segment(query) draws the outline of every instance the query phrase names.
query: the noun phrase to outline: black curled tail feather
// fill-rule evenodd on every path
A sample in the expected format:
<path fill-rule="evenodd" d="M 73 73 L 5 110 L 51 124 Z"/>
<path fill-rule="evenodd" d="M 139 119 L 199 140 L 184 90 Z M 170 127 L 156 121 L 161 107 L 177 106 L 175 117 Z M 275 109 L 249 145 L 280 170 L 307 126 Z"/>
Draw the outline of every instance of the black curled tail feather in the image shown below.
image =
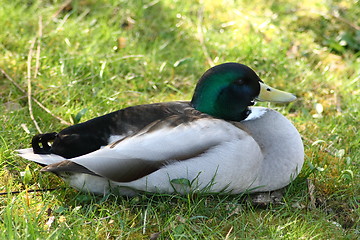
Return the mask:
<path fill-rule="evenodd" d="M 55 132 L 50 133 L 40 134 L 33 136 L 31 144 L 32 144 L 33 152 L 36 154 L 50 154 L 51 152 L 51 147 L 48 143 L 54 141 L 57 135 L 58 134 Z M 41 146 L 40 144 L 41 142 Z"/>

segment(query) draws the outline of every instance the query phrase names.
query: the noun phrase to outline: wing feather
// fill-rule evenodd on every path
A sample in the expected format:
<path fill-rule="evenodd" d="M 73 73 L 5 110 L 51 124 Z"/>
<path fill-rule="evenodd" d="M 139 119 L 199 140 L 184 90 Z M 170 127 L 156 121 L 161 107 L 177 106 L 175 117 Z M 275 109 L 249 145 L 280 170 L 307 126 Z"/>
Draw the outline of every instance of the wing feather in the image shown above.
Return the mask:
<path fill-rule="evenodd" d="M 52 154 L 36 154 L 34 153 L 32 148 L 26 148 L 28 149 L 23 149 L 17 150 L 19 156 L 23 157 L 24 158 L 37 163 L 43 166 L 44 166 L 61 162 L 62 161 L 66 159 L 58 155 Z"/>
<path fill-rule="evenodd" d="M 78 157 L 69 160 L 84 167 L 90 171 L 96 174 L 117 182 L 127 182 L 135 180 L 145 176 L 159 169 L 165 165 L 171 164 L 172 162 L 185 161 L 200 155 L 226 141 L 230 141 L 241 136 L 239 129 L 230 123 L 222 120 L 208 117 L 184 118 L 184 116 L 172 116 L 164 120 L 151 124 L 138 133 L 107 146 L 94 152 Z M 50 166 L 53 172 L 55 172 L 54 166 Z"/>

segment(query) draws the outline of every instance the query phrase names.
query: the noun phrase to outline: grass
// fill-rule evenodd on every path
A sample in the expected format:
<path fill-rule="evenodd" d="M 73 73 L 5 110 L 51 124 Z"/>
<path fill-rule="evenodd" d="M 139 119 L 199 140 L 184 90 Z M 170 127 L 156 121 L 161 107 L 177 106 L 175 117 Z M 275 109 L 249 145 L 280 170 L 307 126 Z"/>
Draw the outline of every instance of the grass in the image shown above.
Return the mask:
<path fill-rule="evenodd" d="M 360 233 L 359 216 L 359 161 L 360 157 L 359 138 L 360 37 L 359 2 L 354 0 L 322 1 L 267 1 L 263 0 L 247 1 L 107 1 L 83 0 L 64 5 L 62 1 L 34 1 L 3 0 L 0 12 L 0 67 L 9 75 L 0 74 L 0 119 L 2 123 L 0 130 L 0 191 L 9 193 L 0 196 L 0 239 L 149 239 L 236 239 L 357 239 Z M 28 147 L 32 136 L 39 132 L 29 114 L 28 92 L 28 76 L 30 72 L 31 96 L 36 99 L 54 115 L 69 123 L 86 120 L 127 106 L 152 102 L 190 99 L 197 79 L 211 65 L 229 61 L 241 62 L 252 67 L 266 83 L 296 94 L 300 100 L 288 105 L 270 105 L 292 120 L 304 139 L 306 159 L 302 173 L 287 189 L 282 204 L 259 208 L 243 201 L 241 196 L 195 195 L 142 195 L 131 198 L 112 196 L 100 197 L 78 192 L 68 187 L 54 176 L 39 173 L 40 167 L 16 156 L 14 149 Z M 58 130 L 67 127 L 32 100 L 32 110 L 35 120 L 43 132 Z M 57 188 L 53 191 L 27 193 L 26 190 Z M 10 78 L 23 90 L 19 89 Z"/>

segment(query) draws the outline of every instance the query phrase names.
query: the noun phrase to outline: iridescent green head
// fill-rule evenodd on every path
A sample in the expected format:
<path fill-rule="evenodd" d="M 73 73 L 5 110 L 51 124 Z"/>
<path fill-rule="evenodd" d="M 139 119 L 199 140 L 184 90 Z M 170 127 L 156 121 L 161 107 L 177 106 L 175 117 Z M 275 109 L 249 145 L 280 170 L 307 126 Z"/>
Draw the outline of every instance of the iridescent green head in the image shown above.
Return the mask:
<path fill-rule="evenodd" d="M 194 108 L 201 112 L 206 113 L 215 117 L 234 121 L 240 121 L 246 118 L 250 112 L 248 107 L 254 104 L 254 100 L 281 102 L 288 102 L 297 99 L 294 95 L 274 89 L 264 84 L 262 81 L 252 69 L 242 64 L 236 63 L 225 63 L 214 67 L 205 72 L 198 82 L 191 102 Z"/>

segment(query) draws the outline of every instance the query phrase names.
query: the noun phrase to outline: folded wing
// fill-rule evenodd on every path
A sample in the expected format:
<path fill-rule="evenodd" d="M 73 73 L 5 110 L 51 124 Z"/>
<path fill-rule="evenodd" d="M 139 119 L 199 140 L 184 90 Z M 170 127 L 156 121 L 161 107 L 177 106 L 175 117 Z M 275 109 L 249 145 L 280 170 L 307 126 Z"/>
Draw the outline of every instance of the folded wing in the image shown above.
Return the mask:
<path fill-rule="evenodd" d="M 156 171 L 166 165 L 181 161 L 186 161 L 201 155 L 213 148 L 224 142 L 240 138 L 245 134 L 230 123 L 225 121 L 208 117 L 196 117 L 172 116 L 163 120 L 154 122 L 135 134 L 113 143 L 103 148 L 88 154 L 78 157 L 51 164 L 43 169 L 49 171 L 57 173 L 62 172 L 79 172 L 98 175 L 117 182 L 129 182 L 138 179 Z M 41 158 L 49 157 L 49 163 L 59 160 L 55 156 L 49 155 L 40 156 L 35 158 L 34 154 L 23 154 L 22 156 L 30 160 L 43 164 L 48 163 Z"/>

